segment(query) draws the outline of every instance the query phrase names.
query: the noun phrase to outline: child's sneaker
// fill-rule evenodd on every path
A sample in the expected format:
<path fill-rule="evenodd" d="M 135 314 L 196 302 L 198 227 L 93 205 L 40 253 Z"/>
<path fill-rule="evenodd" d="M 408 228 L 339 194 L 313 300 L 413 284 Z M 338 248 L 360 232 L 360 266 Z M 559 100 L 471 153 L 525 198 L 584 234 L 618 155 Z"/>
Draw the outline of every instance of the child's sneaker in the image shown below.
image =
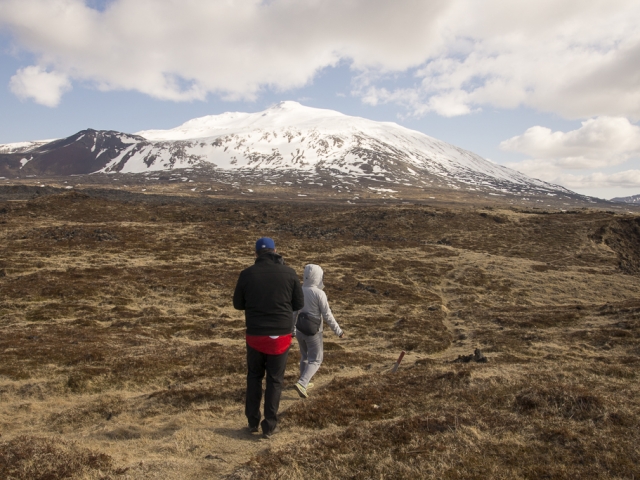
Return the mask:
<path fill-rule="evenodd" d="M 301 398 L 308 398 L 308 396 L 307 389 L 299 383 L 296 383 L 294 386 L 298 393 Z"/>

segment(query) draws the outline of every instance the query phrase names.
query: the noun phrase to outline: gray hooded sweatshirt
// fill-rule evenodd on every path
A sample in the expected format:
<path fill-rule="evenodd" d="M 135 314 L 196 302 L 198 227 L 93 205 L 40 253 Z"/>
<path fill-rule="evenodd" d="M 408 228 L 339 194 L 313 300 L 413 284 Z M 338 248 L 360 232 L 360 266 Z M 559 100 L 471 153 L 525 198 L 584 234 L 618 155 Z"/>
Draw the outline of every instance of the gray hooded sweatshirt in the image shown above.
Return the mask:
<path fill-rule="evenodd" d="M 312 264 L 307 264 L 305 268 L 302 288 L 304 296 L 304 307 L 299 311 L 308 313 L 313 316 L 322 318 L 330 327 L 337 336 L 342 335 L 342 330 L 333 316 L 327 300 L 327 296 L 323 291 L 324 286 L 323 281 L 323 271 L 320 266 Z M 319 331 L 323 332 L 323 324 L 321 323 Z"/>

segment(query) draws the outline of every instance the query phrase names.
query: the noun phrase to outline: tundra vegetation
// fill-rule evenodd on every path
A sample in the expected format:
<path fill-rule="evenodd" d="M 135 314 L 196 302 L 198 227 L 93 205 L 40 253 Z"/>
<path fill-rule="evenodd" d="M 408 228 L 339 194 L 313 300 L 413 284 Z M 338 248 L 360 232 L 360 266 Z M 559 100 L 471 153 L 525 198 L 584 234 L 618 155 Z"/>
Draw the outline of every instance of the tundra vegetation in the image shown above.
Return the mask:
<path fill-rule="evenodd" d="M 0 479 L 106 478 L 231 479 L 432 478 L 458 479 L 517 478 L 639 478 L 640 466 L 640 216 L 589 209 L 566 211 L 493 206 L 404 204 L 355 206 L 346 204 L 236 199 L 196 199 L 180 196 L 142 195 L 119 198 L 95 190 L 45 194 L 19 201 L 4 197 L 0 208 Z M 288 264 L 300 273 L 307 262 L 323 266 L 330 305 L 348 337 L 342 341 L 326 333 L 325 358 L 308 401 L 300 399 L 291 388 L 284 391 L 281 407 L 281 433 L 266 441 L 248 433 L 243 413 L 245 362 L 243 314 L 232 309 L 231 299 L 238 273 L 252 262 L 252 244 L 260 236 L 272 236 Z M 291 387 L 297 378 L 297 348 L 293 346 L 285 379 Z M 402 349 L 408 352 L 396 374 L 388 372 Z M 463 361 L 479 348 L 488 362 Z"/>

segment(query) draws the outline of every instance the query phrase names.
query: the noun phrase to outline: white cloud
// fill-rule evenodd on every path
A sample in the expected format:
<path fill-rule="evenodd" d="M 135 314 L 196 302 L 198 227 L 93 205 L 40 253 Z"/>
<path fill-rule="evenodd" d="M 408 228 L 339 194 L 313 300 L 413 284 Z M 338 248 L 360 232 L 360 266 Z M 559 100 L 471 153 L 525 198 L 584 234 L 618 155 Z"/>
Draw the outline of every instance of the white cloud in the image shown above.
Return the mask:
<path fill-rule="evenodd" d="M 540 126 L 530 128 L 523 134 L 501 142 L 500 149 L 521 153 L 534 157 L 518 162 L 512 162 L 505 165 L 531 176 L 578 191 L 585 191 L 591 189 L 633 189 L 640 190 L 640 170 L 633 168 L 640 156 L 640 127 L 631 123 L 628 119 L 617 117 L 600 117 L 582 122 L 581 128 L 567 132 L 556 131 Z"/>
<path fill-rule="evenodd" d="M 615 188 L 622 189 L 631 189 L 635 191 L 640 191 L 640 170 L 628 170 L 609 174 L 601 172 L 597 172 L 587 175 L 581 175 L 563 174 L 557 177 L 555 183 L 560 184 L 570 189 L 578 190 L 593 189 Z"/>
<path fill-rule="evenodd" d="M 524 106 L 544 111 L 557 113 L 568 118 L 581 118 L 605 115 L 640 118 L 640 18 L 640 3 L 634 0 L 564 0 L 560 2 L 548 0 L 533 2 L 522 0 L 455 0 L 439 21 L 441 46 L 436 54 L 429 57 L 415 73 L 415 86 L 387 90 L 379 88 L 372 82 L 357 86 L 355 92 L 366 97 L 369 103 L 391 102 L 403 105 L 417 116 L 432 111 L 445 116 L 466 114 L 486 106 L 509 109 Z"/>
<path fill-rule="evenodd" d="M 38 66 L 31 66 L 19 70 L 11 79 L 10 84 L 11 91 L 17 96 L 22 99 L 32 99 L 37 103 L 50 107 L 54 107 L 58 105 L 64 92 L 71 88 L 70 82 L 66 75 L 54 72 L 47 72 Z"/>
<path fill-rule="evenodd" d="M 370 104 L 389 102 L 400 104 L 417 116 L 433 111 L 446 116 L 463 115 L 487 106 L 502 108 L 527 106 L 577 119 L 608 115 L 640 118 L 640 3 L 636 0 L 509 0 L 395 0 L 269 0 L 181 0 L 113 0 L 103 12 L 88 8 L 82 0 L 0 0 L 0 25 L 10 30 L 16 43 L 37 56 L 40 68 L 57 71 L 76 81 L 91 82 L 103 89 L 137 90 L 161 99 L 181 100 L 204 99 L 210 92 L 231 99 L 256 98 L 264 88 L 286 90 L 308 84 L 319 70 L 346 61 L 353 67 L 356 80 L 354 92 Z M 394 83 L 399 76 L 404 86 Z"/>
<path fill-rule="evenodd" d="M 547 128 L 539 126 L 531 127 L 523 134 L 501 142 L 500 147 L 503 150 L 522 153 L 535 157 L 538 165 L 542 165 L 546 168 L 553 166 L 561 168 L 578 169 L 590 169 L 618 165 L 635 156 L 640 155 L 640 127 L 631 123 L 628 119 L 617 117 L 600 117 L 582 122 L 582 126 L 576 130 L 568 132 L 552 131 Z"/>
<path fill-rule="evenodd" d="M 556 163 L 550 160 L 526 160 L 521 162 L 508 163 L 505 165 L 532 177 L 576 191 L 591 195 L 603 196 L 602 192 L 608 190 L 613 193 L 609 196 L 622 196 L 640 193 L 640 169 L 630 169 L 611 173 L 600 171 L 583 171 L 583 173 L 574 173 L 561 167 Z"/>
<path fill-rule="evenodd" d="M 137 90 L 161 99 L 180 100 L 202 99 L 212 92 L 231 99 L 255 98 L 265 86 L 282 91 L 307 84 L 320 69 L 336 65 L 343 59 L 350 61 L 354 69 L 403 70 L 420 64 L 431 54 L 438 40 L 434 25 L 448 7 L 448 0 L 437 0 L 428 2 L 371 0 L 324 0 L 247 0 L 243 1 L 159 0 L 116 0 L 102 12 L 87 7 L 82 0 L 0 0 L 0 23 L 6 26 L 20 45 L 38 56 L 40 65 L 53 67 L 75 79 L 93 82 L 100 88 Z"/>

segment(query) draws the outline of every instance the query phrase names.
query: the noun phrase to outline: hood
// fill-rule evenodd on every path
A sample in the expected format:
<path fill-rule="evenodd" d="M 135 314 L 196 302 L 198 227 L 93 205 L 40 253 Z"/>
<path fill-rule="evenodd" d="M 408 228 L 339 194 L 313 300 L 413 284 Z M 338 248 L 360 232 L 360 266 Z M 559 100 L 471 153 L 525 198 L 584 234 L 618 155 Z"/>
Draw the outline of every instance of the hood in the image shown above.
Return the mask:
<path fill-rule="evenodd" d="M 304 267 L 303 287 L 315 287 L 320 289 L 324 289 L 323 278 L 324 273 L 322 269 L 319 265 L 309 264 Z"/>
<path fill-rule="evenodd" d="M 264 253 L 260 255 L 256 258 L 255 263 L 266 261 L 271 261 L 277 264 L 285 264 L 284 260 L 282 256 L 276 253 L 272 253 L 270 252 L 268 253 Z"/>

